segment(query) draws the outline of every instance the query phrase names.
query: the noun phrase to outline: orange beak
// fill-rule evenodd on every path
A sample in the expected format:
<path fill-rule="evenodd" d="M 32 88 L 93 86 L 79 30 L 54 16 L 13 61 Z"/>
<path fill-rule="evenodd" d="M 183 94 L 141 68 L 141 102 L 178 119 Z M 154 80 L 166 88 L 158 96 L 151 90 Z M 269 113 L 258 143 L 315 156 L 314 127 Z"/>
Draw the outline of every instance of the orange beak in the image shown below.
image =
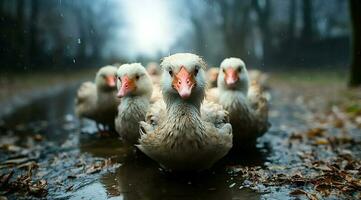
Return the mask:
<path fill-rule="evenodd" d="M 181 67 L 181 70 L 176 74 L 175 75 L 173 79 L 173 84 L 172 82 L 173 88 L 175 88 L 178 92 L 179 94 L 182 99 L 186 99 L 190 96 L 195 83 L 194 77 L 183 67 Z"/>
<path fill-rule="evenodd" d="M 226 85 L 230 86 L 234 86 L 238 80 L 239 79 L 238 74 L 238 73 L 235 69 L 231 68 L 229 68 L 225 70 L 225 81 Z"/>
<path fill-rule="evenodd" d="M 135 85 L 135 81 L 131 79 L 126 75 L 125 76 L 121 78 L 121 86 L 118 92 L 117 96 L 120 98 L 125 96 L 131 92 L 135 90 L 136 86 Z"/>
<path fill-rule="evenodd" d="M 105 77 L 106 82 L 109 87 L 115 87 L 116 85 L 115 77 L 111 75 Z"/>

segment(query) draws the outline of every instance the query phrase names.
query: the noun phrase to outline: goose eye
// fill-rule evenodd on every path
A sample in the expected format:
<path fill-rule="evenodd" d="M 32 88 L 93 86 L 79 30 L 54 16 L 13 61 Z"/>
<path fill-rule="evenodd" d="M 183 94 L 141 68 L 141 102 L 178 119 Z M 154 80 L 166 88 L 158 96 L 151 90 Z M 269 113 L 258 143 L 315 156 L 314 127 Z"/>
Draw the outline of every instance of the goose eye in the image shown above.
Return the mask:
<path fill-rule="evenodd" d="M 239 72 L 243 71 L 242 70 L 242 68 L 240 67 L 236 70 Z"/>
<path fill-rule="evenodd" d="M 136 75 L 135 79 L 136 77 L 136 80 L 139 80 L 140 76 L 138 75 Z"/>
<path fill-rule="evenodd" d="M 170 70 L 168 71 L 170 76 L 173 76 L 173 72 L 174 71 Z"/>
<path fill-rule="evenodd" d="M 222 70 L 224 74 L 226 72 L 227 71 L 223 68 Z"/>
<path fill-rule="evenodd" d="M 199 70 L 199 68 L 197 66 L 194 71 L 195 76 L 198 74 Z"/>

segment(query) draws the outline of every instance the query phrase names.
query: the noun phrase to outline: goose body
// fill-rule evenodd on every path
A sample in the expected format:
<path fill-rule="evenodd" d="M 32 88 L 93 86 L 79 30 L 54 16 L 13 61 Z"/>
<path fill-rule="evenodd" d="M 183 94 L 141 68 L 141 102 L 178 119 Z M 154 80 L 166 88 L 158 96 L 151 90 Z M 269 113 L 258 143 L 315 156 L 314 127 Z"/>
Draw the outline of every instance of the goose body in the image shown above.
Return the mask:
<path fill-rule="evenodd" d="M 114 118 L 117 113 L 117 107 L 119 103 L 119 100 L 116 96 L 116 91 L 115 78 L 116 68 L 112 66 L 105 66 L 100 69 L 96 74 L 95 83 L 91 82 L 86 82 L 81 85 L 77 92 L 77 95 L 75 101 L 75 112 L 78 117 L 83 118 L 88 118 L 93 120 L 104 125 L 107 125 L 114 128 Z"/>
<path fill-rule="evenodd" d="M 146 121 L 141 123 L 141 137 L 137 146 L 139 149 L 166 169 L 179 171 L 196 170 L 202 170 L 210 168 L 214 163 L 227 154 L 232 146 L 232 127 L 227 121 L 227 112 L 218 105 L 211 103 L 207 103 L 203 105 L 204 109 L 200 109 L 204 96 L 205 80 L 204 75 L 205 63 L 199 56 L 192 54 L 174 54 L 164 59 L 161 65 L 163 70 L 161 87 L 163 95 L 163 100 L 155 103 L 147 114 Z"/>

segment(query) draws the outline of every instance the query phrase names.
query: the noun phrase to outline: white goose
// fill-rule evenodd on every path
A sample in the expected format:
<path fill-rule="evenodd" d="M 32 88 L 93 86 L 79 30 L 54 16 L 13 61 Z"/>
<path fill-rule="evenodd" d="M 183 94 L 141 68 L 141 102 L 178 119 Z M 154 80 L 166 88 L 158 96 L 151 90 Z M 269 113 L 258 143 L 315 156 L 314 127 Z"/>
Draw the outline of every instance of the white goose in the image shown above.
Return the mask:
<path fill-rule="evenodd" d="M 206 85 L 204 68 L 206 68 L 206 63 L 197 55 L 186 53 L 179 53 L 164 58 L 161 64 L 163 70 L 161 86 L 164 101 L 159 101 L 154 104 L 146 117 L 147 122 L 141 122 L 141 137 L 137 146 L 144 153 L 159 163 L 163 167 L 170 170 L 202 170 L 210 168 L 213 164 L 227 154 L 232 146 L 232 126 L 227 122 L 227 112 L 218 105 L 211 103 L 206 104 L 201 107 L 205 94 L 205 89 Z"/>
<path fill-rule="evenodd" d="M 76 115 L 80 118 L 88 118 L 94 120 L 98 123 L 112 127 L 114 127 L 114 118 L 117 114 L 117 107 L 120 101 L 116 96 L 116 83 L 115 76 L 117 68 L 113 66 L 105 66 L 100 69 L 97 73 L 95 79 L 95 83 L 89 82 L 84 82 L 77 91 L 77 95 L 75 101 L 75 111 Z"/>
<path fill-rule="evenodd" d="M 133 144 L 137 142 L 139 137 L 139 122 L 144 120 L 150 105 L 150 100 L 152 93 L 153 88 L 151 79 L 144 67 L 138 63 L 133 63 L 131 64 L 124 64 L 120 66 L 117 72 L 117 82 L 118 92 L 117 96 L 121 98 L 121 102 L 118 107 L 118 114 L 115 120 L 115 126 L 116 130 L 123 140 L 124 141 L 129 144 Z"/>
<path fill-rule="evenodd" d="M 256 82 L 249 83 L 249 78 L 245 63 L 240 58 L 226 58 L 221 64 L 217 83 L 218 87 L 210 90 L 207 94 L 207 99 L 219 103 L 229 112 L 230 120 L 232 125 L 234 138 L 233 139 L 233 145 L 235 149 L 239 148 L 253 146 L 255 143 L 257 138 L 265 133 L 269 129 L 268 114 L 268 107 L 267 100 L 264 96 L 260 85 Z"/>

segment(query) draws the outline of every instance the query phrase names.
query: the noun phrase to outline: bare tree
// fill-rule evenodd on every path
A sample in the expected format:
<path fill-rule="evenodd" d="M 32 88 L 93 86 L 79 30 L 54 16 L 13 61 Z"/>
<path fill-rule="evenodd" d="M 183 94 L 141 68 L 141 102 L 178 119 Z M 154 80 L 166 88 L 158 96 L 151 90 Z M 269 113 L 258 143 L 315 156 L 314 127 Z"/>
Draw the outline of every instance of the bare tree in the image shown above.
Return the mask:
<path fill-rule="evenodd" d="M 251 1 L 242 1 L 232 0 L 230 1 L 213 1 L 219 6 L 220 14 L 222 18 L 222 23 L 221 27 L 224 34 L 224 42 L 227 53 L 229 55 L 237 56 L 242 57 L 246 57 L 247 53 L 246 47 L 245 45 L 248 34 L 250 30 L 250 20 L 249 18 L 252 5 L 251 6 Z"/>
<path fill-rule="evenodd" d="M 349 3 L 351 16 L 352 30 L 352 34 L 353 38 L 352 43 L 352 56 L 350 80 L 349 85 L 353 87 L 356 86 L 360 86 L 361 84 L 361 1 L 357 0 L 350 0 Z"/>
<path fill-rule="evenodd" d="M 272 38 L 270 29 L 269 24 L 271 13 L 271 2 L 270 0 L 266 0 L 262 2 L 258 0 L 253 0 L 252 3 L 253 7 L 256 12 L 258 16 L 258 22 L 259 28 L 261 31 L 262 36 L 263 56 L 263 62 L 267 63 L 268 61 L 271 45 L 271 40 Z"/>
<path fill-rule="evenodd" d="M 314 20 L 313 15 L 313 7 L 312 0 L 303 0 L 302 10 L 303 14 L 303 26 L 301 34 L 301 39 L 306 40 L 310 40 L 314 35 L 314 29 L 313 24 Z"/>
<path fill-rule="evenodd" d="M 295 33 L 296 17 L 296 0 L 290 0 L 289 16 L 288 33 L 289 40 L 292 41 L 295 37 Z"/>
<path fill-rule="evenodd" d="M 37 36 L 38 38 L 38 23 L 37 25 L 39 14 L 39 0 L 31 0 L 31 6 L 30 25 L 30 29 L 29 27 L 30 35 L 30 42 L 28 50 L 28 53 L 32 62 L 33 63 L 37 61 L 38 59 L 38 47 L 37 45 L 38 41 Z"/>
<path fill-rule="evenodd" d="M 23 46 L 25 42 L 24 27 L 25 29 L 24 22 L 24 12 L 25 14 L 24 0 L 17 0 L 17 15 L 16 20 L 17 30 L 17 45 L 16 47 L 18 51 L 18 56 L 17 54 L 18 59 L 18 63 L 15 64 L 19 65 L 23 65 L 25 60 L 25 56 L 27 53 L 25 52 L 25 48 L 23 48 Z"/>

